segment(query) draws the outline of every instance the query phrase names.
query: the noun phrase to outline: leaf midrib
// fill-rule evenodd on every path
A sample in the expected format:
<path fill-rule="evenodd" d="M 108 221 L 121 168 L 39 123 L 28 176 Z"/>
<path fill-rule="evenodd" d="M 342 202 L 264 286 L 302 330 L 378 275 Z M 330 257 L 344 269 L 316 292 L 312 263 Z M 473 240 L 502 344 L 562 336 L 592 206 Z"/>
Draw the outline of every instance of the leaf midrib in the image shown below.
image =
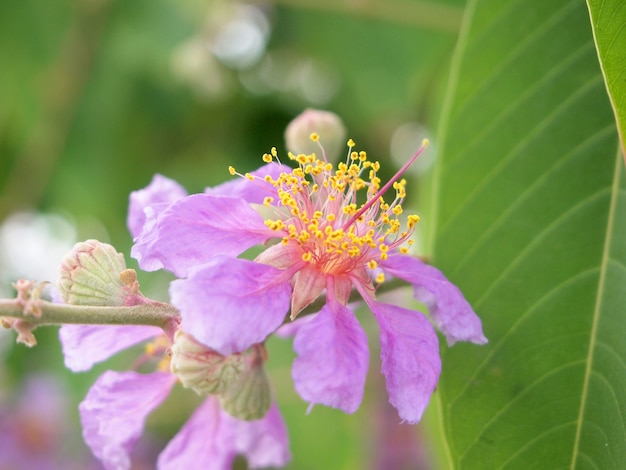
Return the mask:
<path fill-rule="evenodd" d="M 603 302 L 607 271 L 610 259 L 610 249 L 613 238 L 613 229 L 616 211 L 617 202 L 619 191 L 619 183 L 623 164 L 619 145 L 616 153 L 614 175 L 611 187 L 611 197 L 607 222 L 606 233 L 600 265 L 600 276 L 598 282 L 598 287 L 594 309 L 590 338 L 581 396 L 581 401 L 578 414 L 576 429 L 572 452 L 572 458 L 570 466 L 572 470 L 575 468 L 582 431 L 584 416 L 587 400 L 590 378 L 592 371 L 593 361 L 598 331 L 599 320 Z"/>

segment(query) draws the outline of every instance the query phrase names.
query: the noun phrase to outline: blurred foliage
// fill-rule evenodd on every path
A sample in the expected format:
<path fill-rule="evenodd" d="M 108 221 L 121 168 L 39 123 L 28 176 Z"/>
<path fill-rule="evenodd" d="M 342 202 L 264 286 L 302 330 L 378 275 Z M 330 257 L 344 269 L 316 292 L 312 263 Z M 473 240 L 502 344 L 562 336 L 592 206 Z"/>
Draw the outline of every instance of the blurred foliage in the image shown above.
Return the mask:
<path fill-rule="evenodd" d="M 0 0 L 0 222 L 19 210 L 62 214 L 77 225 L 78 239 L 99 238 L 128 253 L 132 242 L 125 225 L 128 194 L 147 185 L 155 172 L 176 179 L 192 193 L 228 179 L 228 164 L 247 172 L 260 164 L 260 156 L 274 145 L 284 154 L 283 133 L 287 123 L 308 106 L 338 112 L 358 146 L 382 161 L 389 159 L 391 135 L 404 123 L 417 122 L 431 130 L 437 119 L 450 57 L 460 25 L 464 1 L 452 0 L 427 3 L 414 0 L 315 2 L 293 1 L 242 3 L 223 1 L 172 0 Z M 288 367 L 292 356 L 290 341 L 274 341 L 270 347 L 278 397 L 289 425 L 295 459 L 292 468 L 363 468 L 375 460 L 371 443 L 381 437 L 371 415 L 387 397 L 375 366 L 376 351 L 372 351 L 372 374 L 364 406 L 354 417 L 318 407 L 305 417 L 306 405 L 295 394 Z M 69 387 L 74 404 L 79 402 L 100 372 L 108 368 L 129 368 L 138 351 L 123 354 L 85 374 L 72 374 L 64 369 L 55 329 L 38 331 L 39 346 L 30 351 L 21 346 L 8 345 L 2 388 L 18 390 L 27 375 L 52 369 Z M 148 423 L 159 441 L 173 435 L 189 413 L 189 395 L 182 391 L 183 400 L 172 399 Z M 156 298 L 166 298 L 167 274 L 139 274 L 145 292 Z M 237 47 L 247 43 L 257 56 L 237 57 Z M 70 419 L 81 449 L 78 417 L 74 406 Z M 413 439 L 417 431 L 405 425 L 400 432 Z M 248 30 L 233 28 L 247 19 Z M 422 136 L 415 137 L 415 148 Z"/>

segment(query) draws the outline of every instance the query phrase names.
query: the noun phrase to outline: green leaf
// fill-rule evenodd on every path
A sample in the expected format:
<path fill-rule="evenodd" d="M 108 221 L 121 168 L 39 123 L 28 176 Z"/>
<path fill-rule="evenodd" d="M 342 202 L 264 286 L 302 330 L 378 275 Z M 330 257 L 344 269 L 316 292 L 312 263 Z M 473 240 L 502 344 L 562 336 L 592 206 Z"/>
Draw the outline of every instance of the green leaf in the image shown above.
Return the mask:
<path fill-rule="evenodd" d="M 626 156 L 626 145 L 625 141 L 626 135 L 626 3 L 622 0 L 587 0 L 595 44 L 606 85 L 617 122 L 622 144 L 622 150 Z"/>
<path fill-rule="evenodd" d="M 616 129 L 595 52 L 585 4 L 577 0 L 555 2 L 540 0 L 504 2 L 496 0 L 471 0 L 456 53 L 440 128 L 440 160 L 435 177 L 435 263 L 460 287 L 483 321 L 488 345 L 459 344 L 443 351 L 443 371 L 436 401 L 440 404 L 440 423 L 444 430 L 449 468 L 469 469 L 592 468 L 600 469 L 623 468 L 626 442 L 626 182 Z"/>

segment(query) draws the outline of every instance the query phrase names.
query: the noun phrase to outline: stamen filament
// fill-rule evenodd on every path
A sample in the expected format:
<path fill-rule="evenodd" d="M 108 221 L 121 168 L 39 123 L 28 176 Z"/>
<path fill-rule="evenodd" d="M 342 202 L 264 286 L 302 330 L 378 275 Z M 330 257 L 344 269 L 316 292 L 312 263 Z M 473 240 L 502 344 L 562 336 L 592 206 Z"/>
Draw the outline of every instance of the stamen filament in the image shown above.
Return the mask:
<path fill-rule="evenodd" d="M 417 151 L 400 169 L 376 194 L 372 197 L 346 222 L 343 227 L 344 230 L 354 223 L 365 212 L 378 201 L 381 196 L 388 190 L 417 159 L 426 148 L 428 147 L 429 143 L 428 139 L 424 139 L 421 146 Z"/>

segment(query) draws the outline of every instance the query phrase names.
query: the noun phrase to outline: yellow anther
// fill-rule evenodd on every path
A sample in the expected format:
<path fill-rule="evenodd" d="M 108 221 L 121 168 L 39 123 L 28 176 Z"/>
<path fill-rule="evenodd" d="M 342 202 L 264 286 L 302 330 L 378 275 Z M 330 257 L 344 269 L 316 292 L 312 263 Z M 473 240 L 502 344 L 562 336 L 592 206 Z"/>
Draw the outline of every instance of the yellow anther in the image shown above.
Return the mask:
<path fill-rule="evenodd" d="M 312 253 L 310 252 L 306 252 L 302 254 L 302 260 L 306 262 L 311 262 L 312 258 Z"/>
<path fill-rule="evenodd" d="M 385 277 L 384 273 L 381 272 L 376 275 L 375 281 L 380 284 L 381 283 L 383 283 L 385 279 Z"/>
<path fill-rule="evenodd" d="M 236 170 L 233 166 L 229 166 L 228 169 L 231 176 L 232 174 L 232 176 L 236 175 Z"/>
<path fill-rule="evenodd" d="M 399 204 L 392 209 L 392 212 L 396 215 L 400 215 L 403 211 L 402 207 Z"/>
<path fill-rule="evenodd" d="M 367 265 L 370 270 L 372 270 L 376 269 L 378 265 L 376 261 L 375 260 L 371 260 L 367 262 Z"/>
<path fill-rule="evenodd" d="M 251 181 L 254 181 L 254 176 L 249 173 L 244 174 L 245 178 Z"/>
<path fill-rule="evenodd" d="M 357 246 L 352 246 L 347 250 L 350 257 L 356 257 L 360 255 L 361 251 Z"/>
<path fill-rule="evenodd" d="M 273 159 L 272 156 L 266 153 L 267 154 L 264 154 L 262 158 L 264 162 L 268 163 L 272 162 Z"/>
<path fill-rule="evenodd" d="M 315 132 L 310 135 L 310 139 L 315 142 L 318 142 L 319 140 L 319 135 Z"/>
<path fill-rule="evenodd" d="M 347 143 L 348 147 L 352 148 L 353 147 L 356 145 L 354 141 L 352 140 L 354 139 L 349 139 Z"/>
<path fill-rule="evenodd" d="M 330 213 L 329 215 L 328 213 L 327 220 L 330 222 L 334 221 L 336 217 L 334 213 Z"/>
<path fill-rule="evenodd" d="M 347 215 L 351 215 L 355 213 L 357 208 L 356 209 L 356 204 L 348 204 L 342 208 L 343 213 Z"/>
<path fill-rule="evenodd" d="M 272 147 L 271 150 L 271 154 L 273 157 L 277 157 L 277 151 L 276 147 Z"/>
<path fill-rule="evenodd" d="M 169 355 L 165 355 L 159 362 L 157 365 L 157 370 L 164 372 L 169 372 L 170 370 L 170 365 L 171 359 Z"/>
<path fill-rule="evenodd" d="M 409 215 L 407 218 L 407 224 L 410 230 L 411 227 L 412 228 L 419 222 L 420 218 L 418 215 Z"/>
<path fill-rule="evenodd" d="M 408 249 L 407 247 L 402 247 L 401 246 L 400 251 L 403 254 L 407 254 L 409 250 Z"/>
<path fill-rule="evenodd" d="M 274 202 L 274 198 L 269 196 L 264 198 L 263 205 L 267 206 L 268 207 Z"/>

